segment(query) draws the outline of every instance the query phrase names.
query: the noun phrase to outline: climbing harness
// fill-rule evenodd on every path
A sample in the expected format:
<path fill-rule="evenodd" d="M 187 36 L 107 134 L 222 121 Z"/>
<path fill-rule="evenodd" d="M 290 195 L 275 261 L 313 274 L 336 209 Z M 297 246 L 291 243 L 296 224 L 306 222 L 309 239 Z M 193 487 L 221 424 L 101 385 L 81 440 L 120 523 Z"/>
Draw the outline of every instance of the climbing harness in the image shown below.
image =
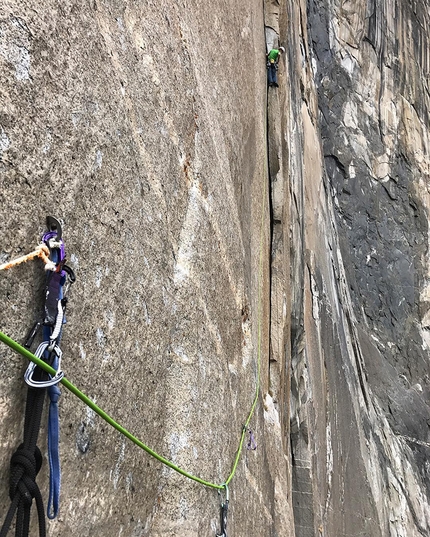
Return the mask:
<path fill-rule="evenodd" d="M 225 493 L 225 499 L 221 501 L 220 515 L 221 521 L 221 533 L 216 535 L 216 537 L 227 537 L 227 520 L 229 500 L 229 492 L 228 487 L 225 483 L 224 485 Z M 221 494 L 221 491 L 219 491 L 219 494 Z"/>
<path fill-rule="evenodd" d="M 31 361 L 24 375 L 24 379 L 28 386 L 23 442 L 12 456 L 10 466 L 10 479 L 9 494 L 12 502 L 0 532 L 0 537 L 5 537 L 16 512 L 16 537 L 28 537 L 32 499 L 36 500 L 40 537 L 44 537 L 46 533 L 42 496 L 35 480 L 43 462 L 37 443 L 46 391 L 50 398 L 48 425 L 48 454 L 50 466 L 50 488 L 47 512 L 48 518 L 55 518 L 58 512 L 61 476 L 58 445 L 59 441 L 58 402 L 60 391 L 57 384 L 64 376 L 61 367 L 62 352 L 59 345 L 62 333 L 62 326 L 65 322 L 66 294 L 69 285 L 76 280 L 71 268 L 65 265 L 65 251 L 60 222 L 52 217 L 47 217 L 48 231 L 42 236 L 42 244 L 37 247 L 35 251 L 14 261 L 2 265 L 0 269 L 5 270 L 36 257 L 41 257 L 45 263 L 45 268 L 47 272 L 43 320 L 36 322 L 28 335 L 25 345 L 26 350 L 30 348 L 41 326 L 43 342 L 39 345 L 34 355 L 42 363 L 50 366 L 54 369 L 48 373 Z"/>
<path fill-rule="evenodd" d="M 253 401 L 242 431 L 231 471 L 225 483 L 219 484 L 204 480 L 182 469 L 150 448 L 119 424 L 68 380 L 63 375 L 59 382 L 114 428 L 147 453 L 163 464 L 184 476 L 203 485 L 220 491 L 225 490 L 226 496 L 221 505 L 221 537 L 227 537 L 227 517 L 229 501 L 229 495 L 228 486 L 235 474 L 240 458 L 246 433 L 258 402 L 260 390 L 261 364 L 262 317 L 261 295 L 263 270 L 263 253 L 265 206 L 265 200 L 267 185 L 264 181 L 263 201 L 261 214 L 258 292 L 258 332 L 256 385 Z M 0 537 L 5 537 L 9 528 L 15 512 L 21 501 L 21 497 L 13 493 L 16 488 L 23 491 L 24 498 L 29 505 L 27 509 L 29 514 L 32 498 L 36 499 L 38 512 L 40 537 L 45 537 L 45 521 L 43 515 L 43 503 L 40 493 L 35 482 L 35 478 L 41 466 L 41 458 L 40 451 L 35 447 L 36 441 L 27 442 L 34 449 L 27 456 L 32 464 L 29 478 L 24 473 L 25 468 L 19 469 L 24 485 L 9 489 L 12 503 L 3 526 L 0 532 Z M 56 323 L 50 325 L 51 335 L 47 337 L 50 345 L 38 352 L 42 356 L 49 351 L 50 358 L 53 353 L 54 360 L 51 364 L 37 356 L 0 331 L 0 340 L 12 349 L 27 359 L 38 367 L 28 375 L 34 382 L 50 380 L 61 373 L 60 364 L 55 362 L 55 358 L 61 359 L 61 354 L 54 349 L 58 346 L 59 334 L 57 338 L 51 338 L 55 331 Z M 41 324 L 39 321 L 33 328 L 26 343 L 30 345 Z M 62 271 L 69 275 L 71 284 L 74 280 L 73 271 L 64 265 Z M 44 392 L 45 388 L 34 388 L 29 386 L 29 394 Z M 25 537 L 25 533 L 17 531 L 16 537 Z M 58 388 L 58 384 L 54 384 L 47 389 Z M 24 445 L 27 440 L 24 429 Z M 29 517 L 28 513 L 26 523 L 28 529 Z M 60 233 L 56 238 L 61 240 L 61 226 Z M 51 397 L 51 402 L 55 401 L 55 396 Z M 37 441 L 38 428 L 35 435 Z"/>

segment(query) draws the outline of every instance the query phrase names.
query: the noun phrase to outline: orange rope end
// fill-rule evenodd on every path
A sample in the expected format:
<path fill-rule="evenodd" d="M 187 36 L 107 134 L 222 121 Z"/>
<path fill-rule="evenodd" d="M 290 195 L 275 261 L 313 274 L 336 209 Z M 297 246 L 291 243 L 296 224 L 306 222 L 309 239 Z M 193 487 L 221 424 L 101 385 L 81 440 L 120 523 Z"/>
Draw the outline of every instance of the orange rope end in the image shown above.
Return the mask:
<path fill-rule="evenodd" d="M 45 264 L 52 263 L 49 259 L 49 248 L 44 244 L 39 244 L 34 251 L 9 262 L 0 265 L 0 270 L 7 270 L 22 263 L 24 263 L 36 257 L 40 257 L 44 262 Z"/>

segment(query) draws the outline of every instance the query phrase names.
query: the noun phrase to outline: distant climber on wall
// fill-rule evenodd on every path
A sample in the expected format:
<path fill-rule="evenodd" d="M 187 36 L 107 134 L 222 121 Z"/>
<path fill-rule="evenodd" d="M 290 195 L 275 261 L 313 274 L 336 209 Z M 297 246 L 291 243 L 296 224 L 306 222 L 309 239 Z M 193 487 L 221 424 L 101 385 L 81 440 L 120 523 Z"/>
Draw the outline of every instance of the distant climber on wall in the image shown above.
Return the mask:
<path fill-rule="evenodd" d="M 279 56 L 285 52 L 285 48 L 282 46 L 277 49 L 273 49 L 266 55 L 267 59 L 268 78 L 268 82 L 269 86 L 278 87 L 277 78 L 277 73 L 279 58 Z"/>

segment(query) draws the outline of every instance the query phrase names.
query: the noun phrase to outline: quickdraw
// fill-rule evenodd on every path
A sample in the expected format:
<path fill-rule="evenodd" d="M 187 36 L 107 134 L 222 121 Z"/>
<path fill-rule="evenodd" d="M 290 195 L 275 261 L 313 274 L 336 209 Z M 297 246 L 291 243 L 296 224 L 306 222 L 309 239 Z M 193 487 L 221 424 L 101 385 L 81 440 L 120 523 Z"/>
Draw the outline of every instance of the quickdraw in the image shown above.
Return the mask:
<path fill-rule="evenodd" d="M 216 537 L 227 537 L 227 520 L 229 500 L 229 492 L 228 487 L 225 483 L 224 485 L 225 493 L 225 499 L 221 501 L 221 508 L 220 512 L 221 522 L 221 533 L 217 534 L 216 533 Z"/>
<path fill-rule="evenodd" d="M 42 244 L 32 253 L 9 263 L 1 268 L 5 269 L 38 256 L 44 260 L 47 273 L 43 319 L 36 322 L 26 340 L 25 346 L 29 350 L 41 326 L 43 340 L 34 354 L 55 369 L 55 375 L 49 375 L 34 363 L 30 363 L 23 377 L 28 386 L 23 442 L 13 455 L 11 461 L 9 494 L 12 502 L 0 533 L 0 537 L 6 537 L 16 511 L 16 537 L 27 537 L 29 531 L 30 513 L 33 497 L 36 501 L 38 516 L 40 537 L 44 537 L 46 533 L 42 496 L 35 480 L 41 466 L 42 458 L 37 442 L 46 390 L 50 398 L 48 429 L 48 451 L 50 467 L 50 486 L 47 515 L 51 519 L 56 517 L 58 512 L 61 479 L 59 449 L 58 399 L 61 393 L 57 383 L 65 376 L 61 369 L 62 352 L 59 345 L 65 320 L 68 287 L 76 280 L 73 270 L 65 264 L 66 258 L 61 226 L 54 217 L 47 216 L 47 229 L 42 238 Z"/>
<path fill-rule="evenodd" d="M 250 429 L 248 429 L 249 435 L 249 439 L 247 445 L 247 450 L 253 450 L 253 451 L 257 449 L 257 444 L 253 431 Z"/>

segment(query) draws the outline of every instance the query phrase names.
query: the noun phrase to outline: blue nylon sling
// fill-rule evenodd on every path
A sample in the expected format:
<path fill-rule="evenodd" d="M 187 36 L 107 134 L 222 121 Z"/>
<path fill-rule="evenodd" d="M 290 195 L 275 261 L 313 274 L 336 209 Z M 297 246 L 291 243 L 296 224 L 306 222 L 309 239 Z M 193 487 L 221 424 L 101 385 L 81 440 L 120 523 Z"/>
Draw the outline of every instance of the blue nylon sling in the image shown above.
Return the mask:
<path fill-rule="evenodd" d="M 61 391 L 57 383 L 48 387 L 48 392 L 50 399 L 48 423 L 48 455 L 50 470 L 50 483 L 49 496 L 47 508 L 47 516 L 50 520 L 56 518 L 59 508 L 59 503 L 61 484 L 61 471 L 59 451 L 59 410 L 58 403 Z M 58 283 L 58 295 L 57 300 L 61 301 L 63 297 L 63 288 L 66 278 L 63 274 Z M 50 341 L 53 330 L 51 326 L 43 326 L 43 341 Z M 58 254 L 55 248 L 51 253 L 51 258 L 54 263 L 58 262 Z M 59 366 L 57 356 L 54 352 L 54 359 L 52 363 L 52 367 L 57 370 Z M 62 329 L 56 341 L 58 346 L 61 339 Z M 49 359 L 50 352 L 45 350 L 45 358 Z M 66 323 L 64 316 L 62 323 Z"/>

